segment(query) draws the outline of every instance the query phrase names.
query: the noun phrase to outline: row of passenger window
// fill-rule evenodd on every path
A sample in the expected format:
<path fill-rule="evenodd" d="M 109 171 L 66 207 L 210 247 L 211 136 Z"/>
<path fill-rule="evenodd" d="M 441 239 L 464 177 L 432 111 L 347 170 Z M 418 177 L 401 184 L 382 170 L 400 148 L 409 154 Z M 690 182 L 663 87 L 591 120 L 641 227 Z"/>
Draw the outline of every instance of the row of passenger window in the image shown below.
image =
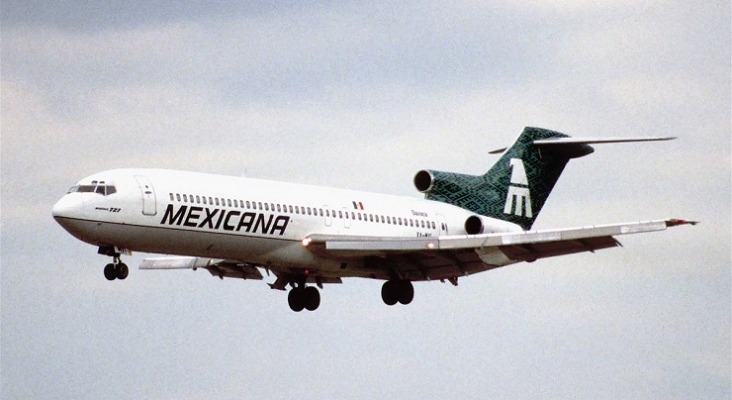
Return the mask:
<path fill-rule="evenodd" d="M 170 200 L 184 203 L 238 208 L 306 215 L 336 218 L 388 224 L 429 229 L 436 229 L 435 222 L 418 219 L 397 217 L 380 215 L 351 211 L 325 209 L 321 208 L 289 205 L 263 202 L 247 201 L 234 199 L 195 195 L 180 194 L 169 193 Z"/>

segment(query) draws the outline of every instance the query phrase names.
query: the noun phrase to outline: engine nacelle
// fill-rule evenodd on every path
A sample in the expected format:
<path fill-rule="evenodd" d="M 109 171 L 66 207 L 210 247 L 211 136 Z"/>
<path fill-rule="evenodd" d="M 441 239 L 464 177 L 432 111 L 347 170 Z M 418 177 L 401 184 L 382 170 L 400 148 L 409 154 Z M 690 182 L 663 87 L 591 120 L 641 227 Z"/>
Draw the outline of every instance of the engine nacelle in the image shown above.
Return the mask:
<path fill-rule="evenodd" d="M 483 234 L 485 229 L 482 218 L 476 215 L 474 215 L 467 218 L 464 225 L 465 230 L 467 234 L 472 235 Z"/>
<path fill-rule="evenodd" d="M 417 190 L 422 193 L 429 193 L 434 185 L 434 176 L 431 171 L 425 170 L 421 170 L 415 175 L 414 180 L 414 184 Z"/>
<path fill-rule="evenodd" d="M 432 170 L 421 170 L 414 176 L 414 184 L 417 190 L 428 195 L 449 198 L 450 194 L 454 192 L 456 187 L 471 186 L 479 177 L 470 175 Z"/>

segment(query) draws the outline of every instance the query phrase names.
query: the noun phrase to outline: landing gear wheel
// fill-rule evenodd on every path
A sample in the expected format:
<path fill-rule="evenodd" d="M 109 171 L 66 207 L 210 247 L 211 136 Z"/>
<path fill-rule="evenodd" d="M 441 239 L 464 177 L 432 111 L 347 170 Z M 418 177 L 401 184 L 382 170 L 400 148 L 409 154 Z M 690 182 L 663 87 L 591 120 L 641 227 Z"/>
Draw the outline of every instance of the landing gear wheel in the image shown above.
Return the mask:
<path fill-rule="evenodd" d="M 398 302 L 404 305 L 410 304 L 413 299 L 414 295 L 414 288 L 411 281 L 406 280 L 402 280 L 397 282 Z"/>
<path fill-rule="evenodd" d="M 116 279 L 117 278 L 117 274 L 116 269 L 114 264 L 110 263 L 105 266 L 104 271 L 104 275 L 107 280 L 111 281 Z"/>
<path fill-rule="evenodd" d="M 302 311 L 305 307 L 305 297 L 304 295 L 305 289 L 301 287 L 296 287 L 291 290 L 288 295 L 288 302 L 290 307 L 292 311 L 298 312 Z"/>
<path fill-rule="evenodd" d="M 399 298 L 397 281 L 389 280 L 384 283 L 382 287 L 381 293 L 382 299 L 386 305 L 390 306 L 394 305 L 398 302 Z"/>
<path fill-rule="evenodd" d="M 129 272 L 128 266 L 127 265 L 123 263 L 119 263 L 115 268 L 115 272 L 117 280 L 118 279 L 123 280 L 128 276 Z"/>
<path fill-rule="evenodd" d="M 320 302 L 320 295 L 318 289 L 312 286 L 304 288 L 302 294 L 303 294 L 304 306 L 308 311 L 312 311 L 316 310 L 319 306 Z"/>

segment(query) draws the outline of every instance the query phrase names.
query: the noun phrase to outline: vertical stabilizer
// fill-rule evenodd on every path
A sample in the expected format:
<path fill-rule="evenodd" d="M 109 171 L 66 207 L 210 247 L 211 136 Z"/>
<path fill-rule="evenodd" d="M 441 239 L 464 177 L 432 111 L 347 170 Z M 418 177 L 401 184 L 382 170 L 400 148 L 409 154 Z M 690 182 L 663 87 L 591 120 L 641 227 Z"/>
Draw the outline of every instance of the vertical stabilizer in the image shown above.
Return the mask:
<path fill-rule="evenodd" d="M 426 198 L 455 205 L 485 216 L 515 223 L 526 229 L 530 229 L 536 219 L 563 170 L 569 160 L 592 153 L 593 148 L 583 143 L 554 146 L 539 146 L 533 143 L 539 140 L 569 138 L 565 134 L 540 128 L 526 127 L 512 146 L 505 150 L 497 163 L 485 175 L 477 176 L 435 171 L 421 171 L 415 178 L 415 184 L 419 190 L 426 194 Z"/>

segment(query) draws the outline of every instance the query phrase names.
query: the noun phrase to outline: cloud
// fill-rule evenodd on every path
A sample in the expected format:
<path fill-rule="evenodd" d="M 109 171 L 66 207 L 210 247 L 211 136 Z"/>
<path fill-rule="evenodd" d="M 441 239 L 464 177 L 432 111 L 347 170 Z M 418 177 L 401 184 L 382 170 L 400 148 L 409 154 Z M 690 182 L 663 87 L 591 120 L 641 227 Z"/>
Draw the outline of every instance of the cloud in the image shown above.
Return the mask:
<path fill-rule="evenodd" d="M 11 397 L 261 397 L 281 397 L 283 381 L 301 397 L 475 397 L 476 393 L 502 397 L 729 397 L 729 212 L 730 208 L 729 3 L 599 1 L 450 3 L 446 2 L 272 4 L 261 2 L 236 4 L 184 2 L 175 5 L 101 2 L 81 5 L 32 2 L 2 3 L 2 286 L 3 392 Z M 543 228 L 654 218 L 685 217 L 703 220 L 701 225 L 623 238 L 624 248 L 512 266 L 461 279 L 459 287 L 433 282 L 417 283 L 417 299 L 410 307 L 388 308 L 379 301 L 380 282 L 356 279 L 324 290 L 321 310 L 306 316 L 289 312 L 282 294 L 259 282 L 219 281 L 203 271 L 156 272 L 135 270 L 142 253 L 125 259 L 134 269 L 125 284 L 109 286 L 100 272 L 107 259 L 63 232 L 50 217 L 50 207 L 77 179 L 103 169 L 132 166 L 177 168 L 344 187 L 419 197 L 410 180 L 422 168 L 481 174 L 497 159 L 486 151 L 509 145 L 526 124 L 553 128 L 575 136 L 680 136 L 675 142 L 597 146 L 596 154 L 570 163 L 538 221 Z M 329 385 L 313 378 L 328 375 Z"/>

